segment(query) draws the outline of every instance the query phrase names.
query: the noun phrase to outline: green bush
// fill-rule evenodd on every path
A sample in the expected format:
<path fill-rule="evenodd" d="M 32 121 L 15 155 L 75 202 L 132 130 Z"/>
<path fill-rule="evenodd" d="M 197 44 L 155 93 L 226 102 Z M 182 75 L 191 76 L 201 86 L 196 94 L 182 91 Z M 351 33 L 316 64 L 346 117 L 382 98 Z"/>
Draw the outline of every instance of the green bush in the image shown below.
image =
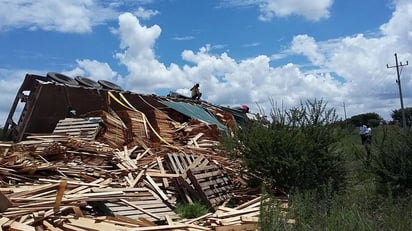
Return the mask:
<path fill-rule="evenodd" d="M 396 126 L 388 126 L 384 128 L 379 136 L 375 135 L 374 141 L 371 147 L 366 147 L 365 151 L 368 158 L 365 162 L 365 164 L 371 171 L 377 182 L 377 189 L 378 193 L 388 196 L 394 196 L 394 197 L 411 195 L 412 189 L 412 131 L 408 129 L 404 129 Z"/>
<path fill-rule="evenodd" d="M 273 187 L 288 193 L 294 190 L 302 191 L 319 188 L 324 185 L 331 185 L 334 191 L 344 186 L 345 174 L 343 161 L 340 151 L 335 144 L 339 140 L 340 134 L 340 129 L 333 125 L 336 120 L 335 110 L 327 108 L 325 102 L 316 100 L 312 102 L 308 101 L 298 107 L 283 111 L 275 108 L 272 109 L 272 121 L 269 126 L 255 122 L 244 124 L 235 134 L 235 138 L 230 144 L 234 151 L 232 153 L 238 157 L 242 158 L 244 164 L 251 171 L 257 173 L 264 178 L 265 182 Z"/>
<path fill-rule="evenodd" d="M 208 210 L 206 206 L 199 202 L 195 202 L 192 204 L 182 203 L 178 203 L 176 207 L 176 212 L 180 217 L 185 218 L 189 218 L 189 219 L 198 217 L 208 213 Z"/>

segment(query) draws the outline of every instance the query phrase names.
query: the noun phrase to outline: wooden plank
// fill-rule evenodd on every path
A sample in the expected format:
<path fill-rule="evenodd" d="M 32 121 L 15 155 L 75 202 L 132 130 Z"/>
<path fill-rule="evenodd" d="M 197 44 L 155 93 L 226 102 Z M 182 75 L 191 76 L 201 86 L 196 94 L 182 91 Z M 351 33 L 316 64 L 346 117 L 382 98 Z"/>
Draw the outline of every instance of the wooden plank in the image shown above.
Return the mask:
<path fill-rule="evenodd" d="M 130 228 L 130 231 L 146 231 L 165 230 L 185 229 L 196 231 L 197 230 L 202 230 L 207 231 L 212 229 L 209 228 L 191 224 L 176 223 L 178 224 L 170 225 L 162 225 L 147 227 L 134 228 Z"/>
<path fill-rule="evenodd" d="M 84 215 L 81 209 L 79 209 L 81 208 L 77 206 L 73 206 L 72 208 L 74 212 L 77 217 L 84 217 Z"/>
<path fill-rule="evenodd" d="M 54 226 L 47 221 L 45 220 L 43 220 L 42 223 L 47 229 L 47 230 L 54 231 L 63 231 L 63 230 L 59 228 Z"/>
<path fill-rule="evenodd" d="M 181 173 L 177 167 L 174 160 L 173 155 L 170 153 L 167 154 L 167 155 L 169 162 L 169 164 L 172 166 L 170 166 L 174 172 L 178 174 Z"/>
<path fill-rule="evenodd" d="M 66 180 L 62 180 L 60 183 L 59 187 L 55 201 L 54 206 L 54 211 L 56 214 L 59 210 L 59 207 L 62 201 L 63 196 L 67 186 L 67 182 Z"/>
<path fill-rule="evenodd" d="M 67 184 L 72 185 L 81 185 L 85 186 L 100 187 L 100 185 L 98 184 L 88 183 L 76 181 L 67 181 Z M 41 178 L 40 177 L 39 181 L 48 182 L 56 183 L 60 183 L 61 181 L 62 180 L 57 180 Z"/>
<path fill-rule="evenodd" d="M 204 178 L 217 177 L 221 176 L 225 176 L 225 174 L 219 169 L 217 169 L 217 170 L 209 172 L 197 174 L 195 172 L 194 174 L 198 180 L 200 180 Z"/>
<path fill-rule="evenodd" d="M 167 195 L 164 194 L 164 193 L 159 187 L 153 180 L 149 175 L 146 175 L 145 177 L 150 184 L 155 190 L 161 198 L 165 201 L 169 200 L 168 199 Z"/>
<path fill-rule="evenodd" d="M 204 155 L 201 155 L 199 156 L 190 164 L 188 168 L 191 169 L 195 168 L 196 167 L 203 161 L 206 159 Z"/>
<path fill-rule="evenodd" d="M 1 217 L 3 218 L 0 218 L 0 222 L 2 230 L 19 231 L 36 231 L 34 227 L 29 225 L 24 224 L 16 221 L 11 220 L 5 217 Z"/>
<path fill-rule="evenodd" d="M 12 202 L 9 200 L 7 196 L 5 196 L 1 191 L 0 193 L 0 212 L 4 212 L 5 211 L 12 206 Z"/>
<path fill-rule="evenodd" d="M 217 226 L 215 227 L 215 231 L 256 231 L 257 229 L 257 224 L 255 224 L 251 223 L 251 224 L 231 225 L 227 226 Z"/>
<path fill-rule="evenodd" d="M 234 208 L 237 209 L 243 209 L 251 205 L 261 201 L 261 196 L 260 196 L 256 198 L 255 198 L 240 205 Z"/>
<path fill-rule="evenodd" d="M 161 174 L 165 174 L 165 170 L 162 163 L 162 158 L 158 157 L 157 156 L 156 160 L 158 164 L 160 171 Z M 163 177 L 162 179 L 163 183 L 163 186 L 166 188 L 170 187 L 169 186 L 168 181 L 167 179 Z"/>
<path fill-rule="evenodd" d="M 144 170 L 141 170 L 139 173 L 133 180 L 130 184 L 129 186 L 130 188 L 134 188 L 135 186 L 139 181 L 143 175 L 144 174 Z"/>
<path fill-rule="evenodd" d="M 9 219 L 5 217 L 1 217 L 0 220 L 0 227 L 2 227 L 5 223 L 9 222 Z"/>
<path fill-rule="evenodd" d="M 240 218 L 242 222 L 249 223 L 258 223 L 259 221 L 259 217 L 248 215 L 243 215 L 245 216 L 241 216 Z"/>
<path fill-rule="evenodd" d="M 192 173 L 190 169 L 189 168 L 188 175 L 188 176 L 191 182 L 194 186 L 197 191 L 198 194 L 201 199 L 206 203 L 208 207 L 213 207 L 213 205 L 204 193 L 201 188 L 201 187 L 198 182 L 194 175 Z"/>
<path fill-rule="evenodd" d="M 210 216 L 214 214 L 211 213 L 208 213 L 206 214 L 196 218 L 194 218 L 185 222 L 185 223 L 190 224 L 195 222 L 199 220 L 201 220 Z"/>
<path fill-rule="evenodd" d="M 225 218 L 234 216 L 238 216 L 249 213 L 255 212 L 260 210 L 260 208 L 249 208 L 247 209 L 240 210 L 236 211 L 233 211 L 221 214 L 217 214 L 217 217 L 220 218 Z"/>
<path fill-rule="evenodd" d="M 67 195 L 76 193 L 83 190 L 88 189 L 89 189 L 89 186 L 81 186 L 77 187 L 65 193 L 67 194 Z M 102 178 L 100 178 L 96 180 L 90 183 L 94 184 L 98 184 L 104 181 L 104 179 Z"/>
<path fill-rule="evenodd" d="M 162 220 L 162 218 L 142 208 L 141 207 L 134 204 L 124 199 L 121 199 L 119 200 L 130 206 L 148 215 L 157 219 L 158 220 Z"/>
<path fill-rule="evenodd" d="M 151 149 L 149 148 L 148 148 L 142 153 L 137 155 L 137 156 L 135 160 L 137 161 L 141 159 L 143 157 L 148 153 L 149 153 Z"/>
<path fill-rule="evenodd" d="M 96 223 L 95 220 L 94 220 L 90 218 L 81 217 L 78 219 L 67 219 L 69 220 L 71 225 L 77 227 L 92 231 L 111 230 L 116 230 L 120 227 L 113 224 L 102 222 Z"/>
<path fill-rule="evenodd" d="M 179 173 L 185 173 L 186 169 L 184 169 L 181 163 L 179 158 L 175 152 L 174 154 L 172 154 L 173 159 L 177 167 L 178 167 Z"/>
<path fill-rule="evenodd" d="M 146 175 L 148 175 L 152 177 L 156 177 L 169 178 L 176 178 L 180 176 L 180 174 L 176 174 L 164 173 L 148 172 L 146 172 Z"/>
<path fill-rule="evenodd" d="M 38 186 L 23 187 L 24 191 L 20 191 L 12 194 L 9 196 L 10 198 L 15 197 L 22 197 L 32 195 L 49 191 L 57 188 L 59 184 L 47 184 Z M 56 181 L 59 182 L 61 181 Z"/>
<path fill-rule="evenodd" d="M 188 157 L 188 155 L 179 153 L 180 154 L 176 154 L 177 158 L 181 164 L 184 170 L 188 169 L 188 165 L 189 166 L 191 162 L 188 163 L 188 159 L 185 157 Z"/>
<path fill-rule="evenodd" d="M 163 209 L 166 208 L 169 210 L 172 210 L 159 200 L 150 200 L 152 201 L 147 201 L 151 203 L 139 203 L 139 201 L 134 201 L 130 202 L 142 209 L 147 210 L 151 210 L 159 208 Z M 112 212 L 117 212 L 131 209 L 130 206 L 124 206 L 124 204 L 119 204 L 115 205 L 112 203 L 106 203 L 106 206 L 109 207 Z M 132 209 L 135 210 L 135 208 Z"/>
<path fill-rule="evenodd" d="M 152 222 L 150 225 L 149 225 L 145 222 L 142 221 L 138 219 L 132 219 L 128 217 L 124 216 L 117 215 L 113 217 L 111 216 L 104 217 L 103 220 L 107 221 L 108 222 L 112 222 L 116 224 L 131 226 L 136 227 L 147 226 L 153 226 Z"/>
<path fill-rule="evenodd" d="M 83 229 L 72 225 L 71 224 L 63 223 L 63 225 L 62 225 L 65 231 L 88 231 L 87 229 Z"/>

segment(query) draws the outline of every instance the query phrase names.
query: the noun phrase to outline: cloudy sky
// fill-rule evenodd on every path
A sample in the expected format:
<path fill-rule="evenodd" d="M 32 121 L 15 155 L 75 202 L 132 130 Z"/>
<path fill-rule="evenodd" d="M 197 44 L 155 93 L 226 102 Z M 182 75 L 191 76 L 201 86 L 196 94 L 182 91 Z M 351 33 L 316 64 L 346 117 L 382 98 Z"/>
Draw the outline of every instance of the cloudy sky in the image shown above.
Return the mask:
<path fill-rule="evenodd" d="M 368 112 L 375 112 L 389 120 L 391 111 L 400 108 L 399 91 L 396 82 L 396 69 L 386 67 L 395 65 L 395 52 L 403 64 L 412 60 L 412 0 L 406 0 L 239 0 L 37 0 L 0 0 L 0 126 L 3 126 L 11 105 L 26 73 L 45 75 L 49 72 L 60 72 L 72 77 L 82 76 L 96 80 L 112 81 L 125 89 L 139 93 L 165 95 L 171 90 L 189 96 L 189 87 L 198 82 L 205 100 L 217 105 L 232 106 L 248 104 L 255 113 L 260 108 L 269 113 L 272 101 L 284 107 L 298 106 L 302 100 L 323 99 L 344 118 L 344 104 L 347 117 Z M 401 81 L 405 107 L 412 107 L 412 64 L 401 69 Z"/>

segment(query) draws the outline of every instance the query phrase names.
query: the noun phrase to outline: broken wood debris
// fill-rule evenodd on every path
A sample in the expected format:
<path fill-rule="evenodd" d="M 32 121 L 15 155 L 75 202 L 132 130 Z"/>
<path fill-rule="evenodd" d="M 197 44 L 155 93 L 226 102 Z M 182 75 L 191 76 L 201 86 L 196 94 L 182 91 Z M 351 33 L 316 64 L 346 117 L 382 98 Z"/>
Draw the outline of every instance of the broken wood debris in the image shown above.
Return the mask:
<path fill-rule="evenodd" d="M 69 118 L 59 121 L 53 134 L 31 134 L 28 139 L 18 143 L 0 145 L 6 148 L 0 162 L 0 225 L 3 230 L 219 230 L 255 230 L 258 222 L 260 197 L 256 197 L 234 208 L 224 207 L 228 201 L 241 195 L 235 195 L 236 189 L 246 189 L 245 180 L 234 180 L 240 177 L 240 163 L 225 156 L 219 148 L 220 142 L 216 127 L 207 125 L 195 120 L 179 124 L 171 119 L 159 110 L 153 110 L 150 123 L 154 124 L 155 131 L 150 130 L 140 112 L 106 112 L 98 111 L 87 114 L 93 118 Z M 191 220 L 179 218 L 174 209 L 179 199 L 191 203 L 200 200 L 209 207 L 211 212 L 205 215 Z M 158 138 L 152 136 L 153 131 L 175 147 L 160 145 Z"/>

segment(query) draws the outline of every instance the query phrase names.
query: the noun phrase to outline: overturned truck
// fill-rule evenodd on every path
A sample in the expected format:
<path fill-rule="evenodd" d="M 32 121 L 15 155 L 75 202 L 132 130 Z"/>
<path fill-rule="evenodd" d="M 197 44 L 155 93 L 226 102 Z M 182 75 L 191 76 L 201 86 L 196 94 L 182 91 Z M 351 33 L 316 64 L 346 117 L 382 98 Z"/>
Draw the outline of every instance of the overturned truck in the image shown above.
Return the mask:
<path fill-rule="evenodd" d="M 31 74 L 27 74 L 19 90 L 13 103 L 4 127 L 4 132 L 10 134 L 13 140 L 18 142 L 22 140 L 30 134 L 45 133 L 51 133 L 55 127 L 58 121 L 67 117 L 71 117 L 70 112 L 76 111 L 76 117 L 84 117 L 94 115 L 99 111 L 122 114 L 122 111 L 131 111 L 143 113 L 147 117 L 150 122 L 156 123 L 155 117 L 161 114 L 173 121 L 181 123 L 187 122 L 191 119 L 198 120 L 208 125 L 214 126 L 221 132 L 234 127 L 238 121 L 248 118 L 243 114 L 228 108 L 216 106 L 203 101 L 201 102 L 185 98 L 173 97 L 162 97 L 154 95 L 146 95 L 125 91 L 117 85 L 108 81 L 102 80 L 96 81 L 83 77 L 72 78 L 59 73 L 49 72 L 46 76 L 42 76 Z M 16 119 L 17 108 L 21 110 L 20 116 Z M 156 132 L 161 132 L 159 126 Z"/>

